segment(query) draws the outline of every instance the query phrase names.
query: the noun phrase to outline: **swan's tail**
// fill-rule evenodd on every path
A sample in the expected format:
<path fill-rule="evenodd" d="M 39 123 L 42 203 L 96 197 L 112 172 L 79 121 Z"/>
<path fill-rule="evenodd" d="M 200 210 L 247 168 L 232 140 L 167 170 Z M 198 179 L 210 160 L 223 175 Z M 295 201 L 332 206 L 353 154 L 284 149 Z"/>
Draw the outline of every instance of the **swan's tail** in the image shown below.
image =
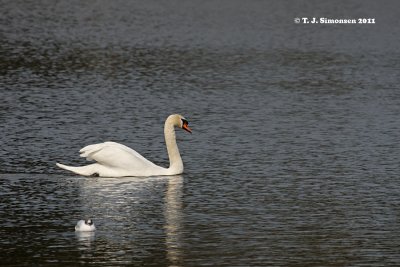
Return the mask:
<path fill-rule="evenodd" d="M 65 165 L 58 163 L 56 163 L 57 166 L 61 168 L 75 173 L 79 175 L 86 176 L 96 176 L 100 175 L 96 172 L 96 163 L 85 166 L 78 167 L 74 167 Z"/>

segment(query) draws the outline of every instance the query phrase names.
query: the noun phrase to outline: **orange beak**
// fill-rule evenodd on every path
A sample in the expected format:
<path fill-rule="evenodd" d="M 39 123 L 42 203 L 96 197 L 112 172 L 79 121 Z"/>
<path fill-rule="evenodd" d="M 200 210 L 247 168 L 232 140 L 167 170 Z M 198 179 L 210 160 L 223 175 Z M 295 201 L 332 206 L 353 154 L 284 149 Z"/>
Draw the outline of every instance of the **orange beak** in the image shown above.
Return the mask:
<path fill-rule="evenodd" d="M 187 123 L 183 123 L 182 129 L 186 130 L 187 132 L 192 133 L 192 130 L 188 127 L 188 123 L 186 122 Z"/>

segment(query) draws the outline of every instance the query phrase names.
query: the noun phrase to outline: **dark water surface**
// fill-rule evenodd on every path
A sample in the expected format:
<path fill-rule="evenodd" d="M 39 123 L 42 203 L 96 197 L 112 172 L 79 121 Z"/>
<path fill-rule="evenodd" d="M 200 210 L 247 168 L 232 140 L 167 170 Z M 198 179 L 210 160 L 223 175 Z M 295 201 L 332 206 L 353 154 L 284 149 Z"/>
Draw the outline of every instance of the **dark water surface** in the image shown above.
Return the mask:
<path fill-rule="evenodd" d="M 400 101 L 399 4 L 395 1 L 352 1 L 323 3 L 312 1 L 42 1 L 0 1 L 0 261 L 2 266 L 205 266 L 400 266 L 400 184 L 398 172 L 400 160 Z M 56 167 L 55 161 L 78 166 L 87 163 L 77 155 L 79 149 L 88 144 L 111 140 L 130 146 L 157 164 L 168 166 L 163 136 L 163 121 L 170 113 L 182 113 L 190 122 L 194 134 L 177 131 L 178 142 L 185 165 L 185 173 L 179 176 L 142 178 L 86 178 L 73 175 Z M 293 18 L 304 16 L 338 18 L 376 18 L 376 25 L 298 25 Z M 90 235 L 75 235 L 74 226 L 78 220 L 91 216 L 98 230 Z"/>

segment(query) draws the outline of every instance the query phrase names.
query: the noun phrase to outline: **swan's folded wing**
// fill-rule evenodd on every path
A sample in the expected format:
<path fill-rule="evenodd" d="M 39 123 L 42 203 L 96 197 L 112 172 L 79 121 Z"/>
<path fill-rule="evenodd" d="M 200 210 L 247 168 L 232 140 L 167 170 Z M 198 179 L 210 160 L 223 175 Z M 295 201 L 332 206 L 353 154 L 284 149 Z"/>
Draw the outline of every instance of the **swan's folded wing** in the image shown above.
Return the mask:
<path fill-rule="evenodd" d="M 141 169 L 152 166 L 156 165 L 146 159 L 134 150 L 124 145 L 118 143 L 112 142 L 106 142 L 97 144 L 89 145 L 85 147 L 80 150 L 81 155 L 79 156 L 84 157 L 88 160 L 93 160 L 105 166 L 122 168 L 127 169 Z"/>

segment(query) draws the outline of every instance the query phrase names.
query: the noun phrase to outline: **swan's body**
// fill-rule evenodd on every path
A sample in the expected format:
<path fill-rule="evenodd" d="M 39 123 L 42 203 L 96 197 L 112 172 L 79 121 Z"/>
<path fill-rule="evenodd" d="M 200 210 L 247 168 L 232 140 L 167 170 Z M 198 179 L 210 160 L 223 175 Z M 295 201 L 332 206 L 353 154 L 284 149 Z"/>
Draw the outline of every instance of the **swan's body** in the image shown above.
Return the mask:
<path fill-rule="evenodd" d="M 183 163 L 176 142 L 174 126 L 184 129 L 189 132 L 191 131 L 185 118 L 180 115 L 175 114 L 168 117 L 165 123 L 164 130 L 165 139 L 170 162 L 169 168 L 165 168 L 158 166 L 146 159 L 133 149 L 121 144 L 113 142 L 107 142 L 96 144 L 86 146 L 80 150 L 81 156 L 87 158 L 87 160 L 93 160 L 97 162 L 86 166 L 76 167 L 72 167 L 57 163 L 59 167 L 84 176 L 118 177 L 129 176 L 144 176 L 167 175 L 174 175 L 183 173 Z"/>
<path fill-rule="evenodd" d="M 88 220 L 82 220 L 78 221 L 76 226 L 75 227 L 75 231 L 78 232 L 91 232 L 96 230 L 96 228 L 92 220 L 90 219 L 86 219 Z"/>

